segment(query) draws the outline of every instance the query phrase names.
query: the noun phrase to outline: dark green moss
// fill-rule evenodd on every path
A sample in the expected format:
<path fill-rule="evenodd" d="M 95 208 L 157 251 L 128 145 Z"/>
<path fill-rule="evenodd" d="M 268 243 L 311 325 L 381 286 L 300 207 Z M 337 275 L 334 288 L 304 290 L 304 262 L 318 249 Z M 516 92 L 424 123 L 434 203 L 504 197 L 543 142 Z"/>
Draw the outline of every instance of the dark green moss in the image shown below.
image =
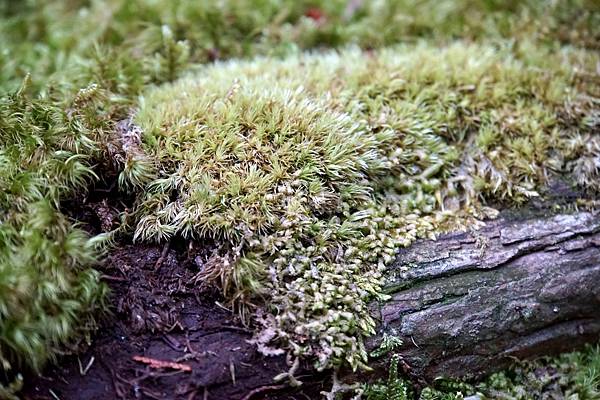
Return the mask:
<path fill-rule="evenodd" d="M 600 398 L 600 346 L 587 346 L 583 351 L 563 354 L 555 358 L 547 357 L 533 361 L 519 363 L 511 368 L 493 375 L 479 382 L 464 382 L 439 378 L 432 386 L 421 389 L 420 394 L 416 395 L 416 391 L 409 382 L 399 375 L 396 367 L 397 361 L 392 360 L 388 380 L 366 385 L 359 390 L 365 400 L 386 400 L 390 399 L 403 400 L 415 399 L 424 400 L 461 400 L 471 396 L 475 399 L 483 400 L 502 399 L 526 400 L 543 399 L 568 399 L 591 400 Z"/>

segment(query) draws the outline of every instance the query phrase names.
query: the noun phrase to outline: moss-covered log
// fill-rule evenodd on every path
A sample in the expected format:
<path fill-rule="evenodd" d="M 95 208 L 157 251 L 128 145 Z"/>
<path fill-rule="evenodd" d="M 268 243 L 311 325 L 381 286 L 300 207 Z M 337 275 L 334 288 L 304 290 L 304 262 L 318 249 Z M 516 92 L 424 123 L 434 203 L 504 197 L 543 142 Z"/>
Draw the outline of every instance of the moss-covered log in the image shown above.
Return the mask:
<path fill-rule="evenodd" d="M 382 304 L 371 303 L 371 312 L 379 318 L 378 333 L 368 344 L 372 351 L 379 346 L 384 333 L 400 337 L 404 343 L 392 353 L 401 355 L 403 374 L 423 384 L 438 376 L 474 376 L 492 372 L 505 366 L 514 358 L 529 358 L 573 349 L 600 336 L 600 245 L 600 215 L 586 212 L 550 216 L 508 216 L 489 222 L 481 230 L 443 235 L 435 241 L 422 240 L 401 251 L 389 270 L 390 278 L 386 289 L 392 298 Z M 95 341 L 95 346 L 80 360 L 98 359 L 83 376 L 76 358 L 53 373 L 65 380 L 53 379 L 52 388 L 63 399 L 79 398 L 79 391 L 86 390 L 111 398 L 134 399 L 136 392 L 163 393 L 164 398 L 195 398 L 224 399 L 288 399 L 300 390 L 312 398 L 319 398 L 319 391 L 331 389 L 329 372 L 317 374 L 307 365 L 294 369 L 294 376 L 304 383 L 300 389 L 290 388 L 286 379 L 274 383 L 274 376 L 290 368 L 284 356 L 264 357 L 250 341 L 253 332 L 236 326 L 229 312 L 219 307 L 209 298 L 198 298 L 181 284 L 191 272 L 177 261 L 177 249 L 170 249 L 159 271 L 154 267 L 161 255 L 160 246 L 130 246 L 112 256 L 104 272 L 117 276 L 121 265 L 136 265 L 132 281 L 150 282 L 142 291 L 124 278 L 117 278 L 112 290 L 119 296 L 123 315 L 130 315 Z M 167 371 L 146 370 L 132 359 L 136 355 L 185 363 L 193 372 L 174 375 Z M 373 372 L 342 373 L 339 378 L 348 383 L 375 379 L 388 374 L 389 356 L 370 361 Z M 142 327 L 135 325 L 142 314 L 150 326 L 169 326 L 162 338 L 137 334 Z M 33 384 L 26 392 L 27 399 L 48 398 L 46 385 Z M 112 331 L 123 332 L 120 340 L 114 341 Z M 177 295 L 169 300 L 165 296 L 174 290 Z M 161 299 L 155 304 L 149 292 Z M 180 324 L 173 330 L 173 320 Z"/>
<path fill-rule="evenodd" d="M 391 298 L 386 302 L 372 305 L 371 310 L 379 319 L 378 334 L 367 345 L 373 350 L 379 347 L 383 333 L 401 338 L 403 344 L 392 352 L 401 356 L 403 372 L 420 383 L 432 382 L 436 377 L 475 378 L 500 370 L 516 360 L 529 359 L 576 349 L 600 338 L 600 214 L 580 212 L 571 214 L 524 216 L 506 216 L 490 222 L 480 230 L 446 234 L 435 240 L 422 240 L 401 251 L 388 273 L 390 278 L 385 288 Z M 347 382 L 362 381 L 388 375 L 389 356 L 371 361 L 372 373 L 344 374 L 341 379 Z"/>
<path fill-rule="evenodd" d="M 484 228 L 476 231 L 447 234 L 434 241 L 422 240 L 402 251 L 390 270 L 390 281 L 386 288 L 391 297 L 386 303 L 372 305 L 372 310 L 379 318 L 378 336 L 371 339 L 368 345 L 372 349 L 378 348 L 383 332 L 402 338 L 403 345 L 394 351 L 402 356 L 404 373 L 415 379 L 431 381 L 438 376 L 472 378 L 500 370 L 517 359 L 528 359 L 575 349 L 600 338 L 600 215 L 586 212 L 539 217 L 508 217 L 489 222 Z M 282 360 L 258 358 L 252 362 L 253 372 L 242 385 L 254 388 L 259 397 L 266 391 L 282 388 L 271 381 L 257 382 L 255 378 L 268 376 L 257 371 L 284 364 Z M 342 375 L 343 381 L 352 382 L 388 375 L 389 357 L 383 357 L 370 363 L 374 372 Z M 215 386 L 232 384 L 222 381 Z"/>
<path fill-rule="evenodd" d="M 399 337 L 404 343 L 392 353 L 401 355 L 404 373 L 417 381 L 431 381 L 438 376 L 455 377 L 475 377 L 502 369 L 516 359 L 528 359 L 575 349 L 587 342 L 596 341 L 600 335 L 600 253 L 600 215 L 587 212 L 569 214 L 501 217 L 477 231 L 446 234 L 434 241 L 422 240 L 401 251 L 389 270 L 390 279 L 385 289 L 392 297 L 384 303 L 371 305 L 371 310 L 379 319 L 378 334 L 367 343 L 372 351 L 378 347 L 384 333 Z M 206 336 L 200 334 L 193 346 L 197 349 L 210 349 L 218 354 L 209 360 L 203 373 L 195 372 L 197 383 L 214 398 L 253 399 L 264 398 L 269 392 L 270 398 L 290 398 L 286 383 L 272 381 L 275 372 L 288 368 L 282 356 L 268 358 L 260 355 L 248 342 L 251 334 L 225 327 Z M 389 357 L 382 357 L 369 363 L 374 372 L 341 373 L 340 378 L 346 382 L 364 381 L 388 375 Z M 314 394 L 319 392 L 323 381 L 329 379 L 330 374 L 315 375 L 314 371 L 300 367 L 294 371 L 294 376 L 305 382 L 302 390 Z M 215 334 L 219 337 L 219 346 L 214 345 Z M 235 371 L 235 385 L 230 371 Z"/>

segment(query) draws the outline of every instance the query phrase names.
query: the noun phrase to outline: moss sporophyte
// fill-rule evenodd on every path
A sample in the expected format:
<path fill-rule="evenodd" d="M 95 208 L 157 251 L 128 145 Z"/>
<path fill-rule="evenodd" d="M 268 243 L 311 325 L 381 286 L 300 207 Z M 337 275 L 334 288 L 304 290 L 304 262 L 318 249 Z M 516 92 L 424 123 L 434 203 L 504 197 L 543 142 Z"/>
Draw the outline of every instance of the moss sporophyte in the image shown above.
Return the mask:
<path fill-rule="evenodd" d="M 587 190 L 597 189 L 598 137 L 593 133 L 600 121 L 590 94 L 598 88 L 582 83 L 577 72 L 593 68 L 598 56 L 568 48 L 557 53 L 526 46 L 517 53 L 509 47 L 456 43 L 442 48 L 422 43 L 370 52 L 350 48 L 339 53 L 305 54 L 281 60 L 263 59 L 218 63 L 175 82 L 144 92 L 133 120 L 141 129 L 142 158 L 131 157 L 121 181 L 130 182 L 140 193 L 134 212 L 136 240 L 162 242 L 176 235 L 187 239 L 212 238 L 221 247 L 199 276 L 204 281 L 217 283 L 226 295 L 263 328 L 254 338 L 264 353 L 282 353 L 313 359 L 317 370 L 339 365 L 366 366 L 367 357 L 362 339 L 374 333 L 375 322 L 366 307 L 369 301 L 386 298 L 381 292 L 385 269 L 399 247 L 410 245 L 418 237 L 435 237 L 437 232 L 471 226 L 490 213 L 486 199 L 517 204 L 542 193 L 552 174 L 563 174 Z M 129 170 L 137 170 L 138 181 L 128 179 Z"/>

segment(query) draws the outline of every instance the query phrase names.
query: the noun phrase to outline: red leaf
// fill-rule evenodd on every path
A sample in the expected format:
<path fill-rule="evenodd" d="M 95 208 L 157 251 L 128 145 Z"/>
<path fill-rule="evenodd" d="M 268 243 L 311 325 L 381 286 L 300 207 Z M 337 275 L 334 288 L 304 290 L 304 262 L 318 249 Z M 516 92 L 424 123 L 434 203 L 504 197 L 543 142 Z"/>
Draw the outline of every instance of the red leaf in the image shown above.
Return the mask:
<path fill-rule="evenodd" d="M 307 9 L 305 13 L 305 16 L 312 19 L 316 21 L 320 21 L 325 20 L 326 16 L 324 12 L 320 8 L 314 7 L 310 7 L 312 8 Z"/>

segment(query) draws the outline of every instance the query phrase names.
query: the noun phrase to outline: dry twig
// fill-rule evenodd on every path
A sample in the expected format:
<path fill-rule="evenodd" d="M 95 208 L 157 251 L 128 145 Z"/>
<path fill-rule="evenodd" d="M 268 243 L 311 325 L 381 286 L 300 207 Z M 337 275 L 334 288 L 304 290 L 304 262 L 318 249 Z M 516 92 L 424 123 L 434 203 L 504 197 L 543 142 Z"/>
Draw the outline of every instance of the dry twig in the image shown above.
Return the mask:
<path fill-rule="evenodd" d="M 146 364 L 151 368 L 160 369 L 165 368 L 178 370 L 187 372 L 191 372 L 192 368 L 189 365 L 167 361 L 159 360 L 147 357 L 139 356 L 133 356 L 132 360 Z"/>

